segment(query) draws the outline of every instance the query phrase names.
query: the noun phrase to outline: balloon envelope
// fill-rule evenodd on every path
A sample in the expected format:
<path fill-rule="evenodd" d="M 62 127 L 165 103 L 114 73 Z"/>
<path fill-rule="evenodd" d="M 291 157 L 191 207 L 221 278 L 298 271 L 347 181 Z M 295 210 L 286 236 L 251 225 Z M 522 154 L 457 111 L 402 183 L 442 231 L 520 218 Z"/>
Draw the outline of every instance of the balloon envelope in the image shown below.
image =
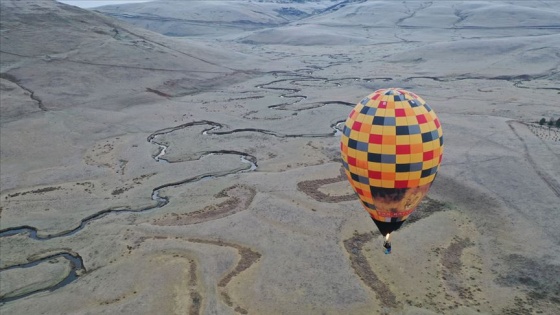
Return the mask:
<path fill-rule="evenodd" d="M 341 138 L 341 155 L 348 180 L 360 199 L 362 204 L 384 236 L 400 227 L 427 193 L 438 171 L 443 152 L 443 138 L 441 125 L 435 113 L 425 101 L 414 93 L 399 88 L 379 89 L 366 97 L 354 107 L 346 121 Z"/>

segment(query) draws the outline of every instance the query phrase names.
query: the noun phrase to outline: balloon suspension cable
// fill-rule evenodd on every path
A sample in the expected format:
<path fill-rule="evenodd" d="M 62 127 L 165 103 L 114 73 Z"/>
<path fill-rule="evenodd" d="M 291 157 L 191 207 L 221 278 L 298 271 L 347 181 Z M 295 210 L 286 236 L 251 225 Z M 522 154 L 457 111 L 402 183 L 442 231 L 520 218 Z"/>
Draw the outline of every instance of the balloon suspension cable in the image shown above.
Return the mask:
<path fill-rule="evenodd" d="M 390 233 L 388 233 L 385 237 L 385 242 L 384 240 L 383 246 L 385 249 L 385 254 L 390 254 L 391 252 L 391 244 L 389 240 L 390 236 Z"/>

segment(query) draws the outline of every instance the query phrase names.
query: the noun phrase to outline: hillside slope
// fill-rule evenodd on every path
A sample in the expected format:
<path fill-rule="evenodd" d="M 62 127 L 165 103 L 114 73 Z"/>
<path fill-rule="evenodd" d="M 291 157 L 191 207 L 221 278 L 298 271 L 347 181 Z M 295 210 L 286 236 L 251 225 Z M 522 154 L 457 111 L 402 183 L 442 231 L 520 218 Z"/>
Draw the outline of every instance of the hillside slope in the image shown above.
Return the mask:
<path fill-rule="evenodd" d="M 29 94 L 39 109 L 45 110 L 65 108 L 85 104 L 90 107 L 117 109 L 148 101 L 154 97 L 183 95 L 204 89 L 210 80 L 214 85 L 221 81 L 228 82 L 244 76 L 235 70 L 237 64 L 242 65 L 251 61 L 247 56 L 237 53 L 220 51 L 190 40 L 175 41 L 164 36 L 134 27 L 94 12 L 59 3 L 52 0 L 33 2 L 25 1 L 3 0 L 0 5 L 2 40 L 2 45 L 0 50 L 3 97 L 12 97 L 19 93 Z M 27 104 L 25 111 L 12 102 L 2 102 L 3 120 L 9 120 L 19 113 L 33 111 Z"/>

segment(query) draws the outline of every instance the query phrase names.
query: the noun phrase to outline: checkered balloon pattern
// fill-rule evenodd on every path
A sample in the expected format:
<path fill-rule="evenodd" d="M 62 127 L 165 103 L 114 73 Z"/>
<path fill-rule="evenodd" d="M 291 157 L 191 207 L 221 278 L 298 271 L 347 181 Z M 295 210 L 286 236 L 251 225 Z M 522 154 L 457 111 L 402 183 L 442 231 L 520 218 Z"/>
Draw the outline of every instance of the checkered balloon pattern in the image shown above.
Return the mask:
<path fill-rule="evenodd" d="M 443 140 L 441 124 L 432 108 L 422 98 L 411 92 L 396 88 L 378 90 L 366 97 L 354 107 L 346 121 L 341 138 L 341 151 L 343 163 L 349 181 L 359 197 L 363 205 L 375 221 L 384 222 L 398 222 L 406 220 L 415 209 L 427 192 L 437 174 L 443 151 Z"/>

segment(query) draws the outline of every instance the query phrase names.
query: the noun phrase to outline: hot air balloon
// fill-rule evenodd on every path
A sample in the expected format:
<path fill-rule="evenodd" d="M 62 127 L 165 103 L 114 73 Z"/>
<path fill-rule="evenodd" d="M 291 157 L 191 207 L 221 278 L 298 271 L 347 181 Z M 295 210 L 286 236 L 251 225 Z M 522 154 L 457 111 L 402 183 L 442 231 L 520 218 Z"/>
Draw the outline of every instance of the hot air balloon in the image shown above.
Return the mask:
<path fill-rule="evenodd" d="M 379 89 L 366 97 L 354 107 L 346 121 L 341 138 L 341 152 L 344 168 L 349 181 L 365 209 L 369 214 L 381 233 L 385 238 L 386 253 L 390 253 L 391 247 L 389 240 L 390 233 L 400 228 L 403 223 L 416 208 L 427 193 L 438 171 L 443 152 L 443 138 L 441 124 L 434 111 L 422 98 L 411 92 L 398 88 Z"/>

